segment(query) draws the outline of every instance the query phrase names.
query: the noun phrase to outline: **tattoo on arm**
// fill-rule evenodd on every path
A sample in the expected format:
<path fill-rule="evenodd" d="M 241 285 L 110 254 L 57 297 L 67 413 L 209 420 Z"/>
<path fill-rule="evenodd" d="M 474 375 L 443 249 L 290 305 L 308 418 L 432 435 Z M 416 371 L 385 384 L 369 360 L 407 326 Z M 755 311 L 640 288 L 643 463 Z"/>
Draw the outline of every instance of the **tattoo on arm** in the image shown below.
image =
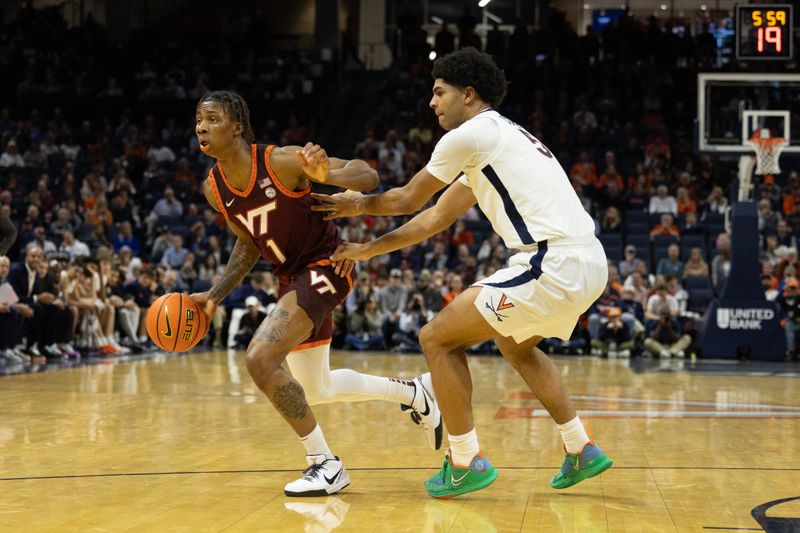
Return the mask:
<path fill-rule="evenodd" d="M 255 245 L 244 243 L 240 237 L 235 244 L 220 281 L 210 291 L 209 296 L 214 302 L 219 302 L 241 283 L 244 278 L 252 269 L 261 255 Z"/>
<path fill-rule="evenodd" d="M 283 416 L 293 419 L 301 419 L 305 417 L 308 407 L 302 387 L 298 384 L 294 382 L 290 382 L 283 385 L 279 385 L 275 387 L 272 400 L 275 407 Z"/>
<path fill-rule="evenodd" d="M 276 308 L 272 313 L 262 324 L 257 330 L 254 336 L 255 340 L 270 342 L 277 342 L 281 340 L 283 336 L 289 328 L 289 313 L 284 309 Z"/>

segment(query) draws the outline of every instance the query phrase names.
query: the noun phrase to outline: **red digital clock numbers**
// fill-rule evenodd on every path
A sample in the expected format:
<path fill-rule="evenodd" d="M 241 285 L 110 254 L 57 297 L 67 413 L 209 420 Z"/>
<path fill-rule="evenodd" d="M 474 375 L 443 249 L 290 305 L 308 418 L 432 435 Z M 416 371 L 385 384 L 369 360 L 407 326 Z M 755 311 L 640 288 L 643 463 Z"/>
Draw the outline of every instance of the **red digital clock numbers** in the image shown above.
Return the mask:
<path fill-rule="evenodd" d="M 793 57 L 792 29 L 792 5 L 768 5 L 740 5 L 736 7 L 736 55 L 739 60 L 755 60 L 768 59 L 787 60 Z"/>
<path fill-rule="evenodd" d="M 771 27 L 773 28 L 759 28 L 757 32 L 758 37 L 757 46 L 757 51 L 762 54 L 765 50 L 765 41 L 774 45 L 777 53 L 782 52 L 782 32 L 780 28 Z"/>

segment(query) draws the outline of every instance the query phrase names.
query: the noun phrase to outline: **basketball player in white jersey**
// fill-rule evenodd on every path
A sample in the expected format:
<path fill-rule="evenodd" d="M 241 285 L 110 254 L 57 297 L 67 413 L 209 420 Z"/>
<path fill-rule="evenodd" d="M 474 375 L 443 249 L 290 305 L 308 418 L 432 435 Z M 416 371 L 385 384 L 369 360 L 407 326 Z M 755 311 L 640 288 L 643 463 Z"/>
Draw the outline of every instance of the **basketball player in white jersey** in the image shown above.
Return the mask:
<path fill-rule="evenodd" d="M 331 259 L 364 260 L 418 243 L 446 229 L 476 202 L 509 248 L 518 250 L 505 268 L 471 286 L 436 316 L 420 333 L 420 341 L 432 375 L 434 388 L 449 435 L 450 446 L 441 471 L 424 483 L 429 495 L 444 499 L 484 488 L 494 481 L 498 474 L 480 449 L 471 411 L 472 385 L 464 349 L 493 338 L 504 357 L 511 363 L 553 417 L 562 436 L 567 457 L 560 471 L 551 481 L 552 488 L 562 489 L 607 470 L 613 463 L 588 436 L 567 394 L 558 368 L 536 345 L 545 337 L 568 339 L 580 315 L 597 299 L 607 281 L 607 261 L 601 245 L 594 235 L 594 223 L 584 210 L 563 169 L 550 151 L 540 141 L 496 111 L 506 92 L 506 79 L 491 57 L 469 47 L 439 59 L 433 67 L 434 87 L 430 105 L 446 133 L 438 143 L 427 166 L 416 174 L 407 185 L 376 195 L 347 192 L 330 196 L 316 195 L 324 204 L 311 209 L 329 212 L 326 219 L 363 214 L 398 215 L 416 212 L 438 191 L 448 186 L 436 204 L 397 229 L 368 244 L 341 244 Z"/>

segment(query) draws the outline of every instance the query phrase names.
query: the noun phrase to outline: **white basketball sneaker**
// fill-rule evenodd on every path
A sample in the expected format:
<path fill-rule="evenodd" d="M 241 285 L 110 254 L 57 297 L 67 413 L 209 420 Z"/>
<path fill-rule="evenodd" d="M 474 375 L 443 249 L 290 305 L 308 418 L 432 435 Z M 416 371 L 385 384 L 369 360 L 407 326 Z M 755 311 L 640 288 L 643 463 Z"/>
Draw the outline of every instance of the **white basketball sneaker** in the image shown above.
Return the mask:
<path fill-rule="evenodd" d="M 286 485 L 284 491 L 287 496 L 301 497 L 320 496 L 325 496 L 336 493 L 350 485 L 350 478 L 341 460 L 337 457 L 330 459 L 323 454 L 305 456 L 309 466 L 306 470 L 305 469 L 301 478 Z"/>
<path fill-rule="evenodd" d="M 432 380 L 430 373 L 426 373 L 412 380 L 415 386 L 415 394 L 411 406 L 401 405 L 402 410 L 412 410 L 411 418 L 414 423 L 422 426 L 425 430 L 429 446 L 435 450 L 440 449 L 442 444 L 443 430 L 443 423 L 436 399 L 433 390 Z"/>

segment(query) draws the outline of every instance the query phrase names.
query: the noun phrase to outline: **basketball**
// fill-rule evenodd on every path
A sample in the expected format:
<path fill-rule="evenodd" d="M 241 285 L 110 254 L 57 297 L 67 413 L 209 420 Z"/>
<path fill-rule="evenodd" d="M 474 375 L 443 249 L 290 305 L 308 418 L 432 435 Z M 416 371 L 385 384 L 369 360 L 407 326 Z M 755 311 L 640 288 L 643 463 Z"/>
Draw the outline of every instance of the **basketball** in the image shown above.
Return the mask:
<path fill-rule="evenodd" d="M 189 350 L 201 341 L 207 330 L 208 321 L 205 313 L 190 296 L 180 293 L 170 293 L 162 296 L 153 302 L 148 311 L 146 319 L 146 326 L 148 334 L 153 343 L 163 350 L 170 352 L 183 352 Z"/>

